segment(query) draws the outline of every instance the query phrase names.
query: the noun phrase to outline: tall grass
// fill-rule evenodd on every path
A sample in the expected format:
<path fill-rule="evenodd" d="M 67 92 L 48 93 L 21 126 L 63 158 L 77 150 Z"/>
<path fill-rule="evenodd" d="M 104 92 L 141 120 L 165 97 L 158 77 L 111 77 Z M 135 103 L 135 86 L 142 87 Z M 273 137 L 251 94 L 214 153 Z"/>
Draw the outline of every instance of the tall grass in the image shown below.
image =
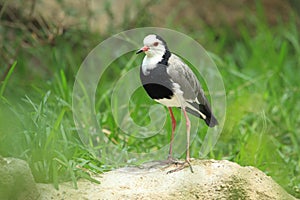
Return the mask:
<path fill-rule="evenodd" d="M 299 34 L 297 30 L 296 23 L 292 20 L 288 23 L 272 28 L 257 19 L 254 29 L 250 30 L 242 24 L 239 29 L 241 35 L 240 41 L 233 42 L 229 50 L 225 49 L 221 53 L 223 57 L 222 63 L 219 64 L 224 79 L 227 92 L 228 106 L 225 127 L 220 141 L 215 149 L 214 157 L 221 159 L 226 157 L 242 165 L 249 165 L 257 167 L 272 177 L 290 192 L 299 197 L 299 164 L 300 160 L 299 149 L 300 144 L 299 133 L 299 117 L 297 117 L 300 108 L 298 100 L 300 96 L 299 80 L 296 74 L 300 71 L 299 52 Z M 227 85 L 226 80 L 231 80 Z"/>

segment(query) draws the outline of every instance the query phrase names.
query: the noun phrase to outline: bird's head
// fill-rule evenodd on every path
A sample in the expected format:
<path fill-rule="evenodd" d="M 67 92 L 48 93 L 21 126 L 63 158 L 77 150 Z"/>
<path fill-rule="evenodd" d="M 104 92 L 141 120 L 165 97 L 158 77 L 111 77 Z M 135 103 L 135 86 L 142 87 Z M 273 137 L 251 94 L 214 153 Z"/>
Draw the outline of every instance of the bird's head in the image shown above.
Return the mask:
<path fill-rule="evenodd" d="M 143 47 L 136 52 L 136 54 L 138 54 L 142 52 L 146 52 L 145 53 L 148 57 L 159 56 L 163 56 L 166 50 L 168 50 L 168 48 L 165 41 L 159 36 L 155 34 L 151 34 L 147 36 L 146 36 L 143 41 L 144 45 L 144 47 Z"/>

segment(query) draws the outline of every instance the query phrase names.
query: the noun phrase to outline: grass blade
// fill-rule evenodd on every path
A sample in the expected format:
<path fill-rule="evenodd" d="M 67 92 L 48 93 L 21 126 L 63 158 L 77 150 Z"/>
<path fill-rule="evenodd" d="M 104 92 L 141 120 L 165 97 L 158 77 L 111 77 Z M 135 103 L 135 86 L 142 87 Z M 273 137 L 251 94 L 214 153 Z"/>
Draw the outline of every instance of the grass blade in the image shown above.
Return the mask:
<path fill-rule="evenodd" d="M 7 84 L 9 79 L 11 76 L 16 66 L 17 62 L 16 60 L 10 68 L 7 74 L 2 83 L 2 85 L 0 91 L 0 97 L 3 98 L 3 95 Z"/>

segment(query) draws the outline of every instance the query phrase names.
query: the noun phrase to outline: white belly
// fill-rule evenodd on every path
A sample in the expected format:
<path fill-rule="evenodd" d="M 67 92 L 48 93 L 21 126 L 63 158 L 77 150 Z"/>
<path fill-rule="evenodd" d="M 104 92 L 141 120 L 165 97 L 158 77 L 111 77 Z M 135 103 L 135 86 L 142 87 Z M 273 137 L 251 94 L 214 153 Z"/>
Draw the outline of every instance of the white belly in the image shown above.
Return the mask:
<path fill-rule="evenodd" d="M 174 96 L 170 99 L 165 98 L 163 99 L 155 100 L 155 101 L 160 103 L 168 107 L 181 107 L 181 106 L 180 102 L 176 96 Z"/>

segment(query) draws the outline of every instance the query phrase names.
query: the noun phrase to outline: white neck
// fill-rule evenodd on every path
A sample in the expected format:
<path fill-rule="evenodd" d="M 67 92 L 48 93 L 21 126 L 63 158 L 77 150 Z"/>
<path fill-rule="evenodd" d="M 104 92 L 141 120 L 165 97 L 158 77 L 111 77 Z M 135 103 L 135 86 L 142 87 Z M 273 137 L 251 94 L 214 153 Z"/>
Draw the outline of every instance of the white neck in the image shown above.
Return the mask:
<path fill-rule="evenodd" d="M 150 57 L 146 55 L 143 60 L 142 65 L 142 70 L 144 74 L 144 75 L 148 75 L 150 70 L 154 69 L 157 65 L 157 63 L 161 61 L 162 60 L 162 56 L 158 55 Z"/>

